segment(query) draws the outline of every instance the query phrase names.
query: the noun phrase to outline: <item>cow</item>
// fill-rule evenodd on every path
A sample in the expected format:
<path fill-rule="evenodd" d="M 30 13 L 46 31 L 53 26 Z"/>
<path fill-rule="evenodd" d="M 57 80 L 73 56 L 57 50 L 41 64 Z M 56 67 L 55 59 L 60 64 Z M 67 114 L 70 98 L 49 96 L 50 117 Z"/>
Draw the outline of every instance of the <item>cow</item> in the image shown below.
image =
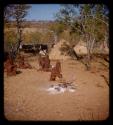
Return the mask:
<path fill-rule="evenodd" d="M 22 50 L 26 53 L 30 53 L 35 54 L 33 55 L 39 54 L 40 51 L 44 51 L 48 52 L 48 46 L 43 44 L 39 44 L 29 45 L 24 45 L 23 43 L 22 47 L 21 51 Z"/>
<path fill-rule="evenodd" d="M 46 51 L 44 50 L 48 51 L 48 46 L 43 44 L 35 44 L 33 45 L 22 45 L 22 50 L 27 53 L 31 53 L 35 54 L 40 52 L 41 51 Z"/>
<path fill-rule="evenodd" d="M 32 49 L 33 45 L 22 45 L 22 49 L 26 50 L 27 49 Z"/>
<path fill-rule="evenodd" d="M 43 44 L 40 44 L 40 46 L 39 50 L 45 51 L 44 50 L 48 51 L 48 46 Z"/>

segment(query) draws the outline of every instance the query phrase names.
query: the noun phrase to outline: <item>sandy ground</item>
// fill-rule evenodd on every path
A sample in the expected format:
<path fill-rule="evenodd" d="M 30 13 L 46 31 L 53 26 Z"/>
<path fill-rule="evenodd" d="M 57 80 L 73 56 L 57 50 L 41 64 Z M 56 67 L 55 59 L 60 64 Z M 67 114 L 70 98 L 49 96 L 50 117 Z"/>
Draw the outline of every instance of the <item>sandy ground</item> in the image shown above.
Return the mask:
<path fill-rule="evenodd" d="M 76 86 L 76 91 L 72 93 L 70 92 L 66 92 L 59 94 L 49 94 L 46 90 L 48 86 L 52 84 L 56 84 L 58 82 L 51 82 L 49 81 L 50 77 L 50 72 L 46 72 L 38 71 L 35 69 L 20 69 L 18 70 L 22 72 L 21 73 L 11 77 L 7 77 L 5 73 L 4 74 L 4 114 L 6 118 L 6 119 L 11 120 L 45 120 L 105 120 L 109 115 L 109 87 L 106 83 L 104 79 L 101 75 L 105 75 L 109 80 L 109 70 L 100 63 L 95 63 L 91 64 L 94 66 L 92 73 L 91 71 L 86 71 L 84 65 L 81 63 L 77 61 L 71 60 L 64 60 L 66 61 L 61 61 L 62 63 L 62 70 L 63 76 L 66 80 L 70 80 L 74 79 L 74 83 L 77 87 Z M 37 68 L 38 68 L 38 63 L 36 57 L 28 58 L 31 65 Z M 55 61 L 51 61 L 51 65 L 55 63 Z"/>

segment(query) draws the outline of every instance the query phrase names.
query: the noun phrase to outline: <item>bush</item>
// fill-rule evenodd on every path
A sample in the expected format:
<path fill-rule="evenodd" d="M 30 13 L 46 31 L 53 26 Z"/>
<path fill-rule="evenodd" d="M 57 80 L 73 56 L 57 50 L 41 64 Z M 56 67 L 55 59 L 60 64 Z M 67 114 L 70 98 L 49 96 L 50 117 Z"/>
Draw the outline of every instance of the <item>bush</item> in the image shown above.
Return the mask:
<path fill-rule="evenodd" d="M 62 54 L 68 55 L 68 52 L 70 48 L 71 47 L 64 42 L 61 46 L 59 50 L 60 50 Z"/>
<path fill-rule="evenodd" d="M 6 42 L 8 47 L 11 49 L 12 46 L 16 44 L 17 40 L 17 35 L 14 30 L 8 30 L 4 32 L 4 42 Z"/>

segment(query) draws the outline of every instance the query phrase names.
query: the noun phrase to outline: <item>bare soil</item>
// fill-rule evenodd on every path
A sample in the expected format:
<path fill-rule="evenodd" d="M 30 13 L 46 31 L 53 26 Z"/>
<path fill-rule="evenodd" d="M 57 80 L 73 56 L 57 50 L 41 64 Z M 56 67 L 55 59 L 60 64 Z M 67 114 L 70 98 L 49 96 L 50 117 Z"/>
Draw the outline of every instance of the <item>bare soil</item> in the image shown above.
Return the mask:
<path fill-rule="evenodd" d="M 50 77 L 50 72 L 37 71 L 38 67 L 38 62 L 37 57 L 29 57 L 28 60 L 30 64 L 35 68 L 31 69 L 17 69 L 22 72 L 16 75 L 17 76 L 7 77 L 5 73 L 4 74 L 4 114 L 7 120 L 25 120 L 29 121 L 34 120 L 85 120 L 104 120 L 108 118 L 109 114 L 109 86 L 106 82 L 104 78 L 102 76 L 104 75 L 108 81 L 109 83 L 109 72 L 108 63 L 107 65 L 106 63 L 107 67 L 104 65 L 99 61 L 103 62 L 103 60 L 99 60 L 94 63 L 92 63 L 92 67 L 93 67 L 91 71 L 86 71 L 84 65 L 81 63 L 75 60 L 67 59 L 69 60 L 61 60 L 62 66 L 62 70 L 63 78 L 68 81 L 74 80 L 73 84 L 77 85 L 76 91 L 72 93 L 70 92 L 66 92 L 58 94 L 49 94 L 46 90 L 47 87 L 52 84 L 57 84 L 57 81 L 53 82 L 49 81 Z M 51 64 L 55 64 L 55 60 L 54 59 L 51 63 Z"/>

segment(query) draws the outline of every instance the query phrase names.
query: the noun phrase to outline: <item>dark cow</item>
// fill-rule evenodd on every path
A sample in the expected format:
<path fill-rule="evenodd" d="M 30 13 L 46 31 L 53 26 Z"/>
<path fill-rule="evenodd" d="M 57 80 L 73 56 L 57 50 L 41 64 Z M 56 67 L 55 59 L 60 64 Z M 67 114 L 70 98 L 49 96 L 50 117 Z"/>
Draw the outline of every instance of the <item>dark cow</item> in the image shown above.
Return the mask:
<path fill-rule="evenodd" d="M 43 44 L 39 44 L 40 48 L 39 46 L 39 50 L 43 50 L 41 51 L 45 50 L 48 51 L 48 46 Z"/>
<path fill-rule="evenodd" d="M 33 45 L 22 45 L 22 49 L 32 49 Z"/>
<path fill-rule="evenodd" d="M 33 47 L 33 45 L 22 45 L 22 51 L 23 49 L 25 53 L 26 51 L 26 53 L 31 51 Z"/>

